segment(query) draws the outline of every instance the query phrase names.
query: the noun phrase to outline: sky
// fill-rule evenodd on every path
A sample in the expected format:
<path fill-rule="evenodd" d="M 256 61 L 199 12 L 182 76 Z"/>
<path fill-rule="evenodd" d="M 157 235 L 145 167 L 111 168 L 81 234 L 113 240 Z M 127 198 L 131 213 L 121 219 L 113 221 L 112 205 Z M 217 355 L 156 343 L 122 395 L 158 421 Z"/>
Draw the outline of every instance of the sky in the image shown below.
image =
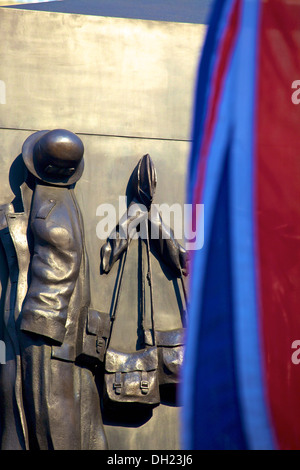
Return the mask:
<path fill-rule="evenodd" d="M 16 8 L 47 11 L 94 15 L 152 20 L 181 22 L 207 24 L 210 10 L 213 0 L 112 0 L 70 0 L 31 2 L 21 2 L 18 0 L 19 5 L 11 5 L 10 7 Z"/>

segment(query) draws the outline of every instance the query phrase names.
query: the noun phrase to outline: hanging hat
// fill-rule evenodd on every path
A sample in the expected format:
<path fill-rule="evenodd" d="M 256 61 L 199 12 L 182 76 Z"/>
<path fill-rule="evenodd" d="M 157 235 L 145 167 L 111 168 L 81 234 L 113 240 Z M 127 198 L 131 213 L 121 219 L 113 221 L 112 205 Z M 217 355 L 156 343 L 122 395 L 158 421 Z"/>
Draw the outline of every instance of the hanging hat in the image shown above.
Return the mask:
<path fill-rule="evenodd" d="M 24 162 L 29 172 L 42 181 L 55 185 L 62 186 L 66 186 L 71 185 L 78 181 L 83 172 L 84 166 L 84 162 L 83 158 L 84 148 L 82 141 L 76 134 L 64 129 L 56 129 L 51 131 L 45 130 L 36 132 L 28 137 L 24 143 L 22 149 L 22 154 Z"/>
<path fill-rule="evenodd" d="M 157 175 L 155 167 L 151 158 L 149 154 L 145 154 L 140 160 L 134 170 L 132 175 L 131 182 L 134 193 L 138 201 L 145 205 L 149 211 L 149 209 L 153 200 L 156 188 L 157 182 Z"/>

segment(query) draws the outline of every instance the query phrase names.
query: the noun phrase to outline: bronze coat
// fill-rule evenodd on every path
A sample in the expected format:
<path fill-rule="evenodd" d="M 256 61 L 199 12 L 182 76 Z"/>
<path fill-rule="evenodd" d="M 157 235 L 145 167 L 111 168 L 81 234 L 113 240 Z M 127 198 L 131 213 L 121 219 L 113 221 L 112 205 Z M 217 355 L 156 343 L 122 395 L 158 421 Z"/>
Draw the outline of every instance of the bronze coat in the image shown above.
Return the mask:
<path fill-rule="evenodd" d="M 21 330 L 42 335 L 52 340 L 52 357 L 74 362 L 81 350 L 82 344 L 82 333 L 90 299 L 88 262 L 85 247 L 82 217 L 72 189 L 37 184 L 34 194 L 30 220 L 30 227 L 33 237 L 32 258 L 31 263 L 29 287 L 22 310 Z"/>
<path fill-rule="evenodd" d="M 5 296 L 5 302 L 3 315 L 4 331 L 4 338 L 7 353 L 6 364 L 0 366 L 0 410 L 1 422 L 0 449 L 23 449 L 28 448 L 28 436 L 23 403 L 19 334 L 19 323 L 22 306 L 28 287 L 28 272 L 30 260 L 30 254 L 28 248 L 27 231 L 32 192 L 25 182 L 20 188 L 24 212 L 15 212 L 13 204 L 0 206 L 0 236 L 7 260 L 8 274 Z"/>
<path fill-rule="evenodd" d="M 7 351 L 7 363 L 0 366 L 0 449 L 29 449 L 29 443 L 27 423 L 25 418 L 20 347 L 20 328 L 25 331 L 39 334 L 39 338 L 46 337 L 46 343 L 51 345 L 51 357 L 74 363 L 78 352 L 81 352 L 82 330 L 90 299 L 88 262 L 84 246 L 84 235 L 81 215 L 72 189 L 36 185 L 33 197 L 30 188 L 24 183 L 21 188 L 24 211 L 16 213 L 12 204 L 0 206 L 0 235 L 6 256 L 9 273 L 6 287 L 4 312 L 3 313 L 4 335 Z M 98 415 L 97 397 L 93 396 L 97 426 L 95 446 L 106 446 L 101 419 Z M 90 384 L 86 394 L 96 387 Z"/>

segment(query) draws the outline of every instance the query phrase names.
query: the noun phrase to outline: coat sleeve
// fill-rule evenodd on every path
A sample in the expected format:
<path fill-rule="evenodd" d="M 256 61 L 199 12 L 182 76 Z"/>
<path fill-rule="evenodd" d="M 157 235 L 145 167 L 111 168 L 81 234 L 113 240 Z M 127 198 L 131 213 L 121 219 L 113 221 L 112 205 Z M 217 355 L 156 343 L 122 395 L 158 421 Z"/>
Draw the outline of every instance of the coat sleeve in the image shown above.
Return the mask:
<path fill-rule="evenodd" d="M 22 310 L 21 325 L 21 330 L 45 336 L 60 344 L 64 341 L 69 301 L 78 278 L 80 267 L 82 251 L 82 243 L 79 232 L 72 226 L 67 209 L 63 214 L 54 212 L 51 217 L 36 217 L 33 221 L 31 226 L 34 240 L 34 251 L 31 266 L 29 287 Z M 63 219 L 63 226 L 57 222 Z"/>
<path fill-rule="evenodd" d="M 179 243 L 175 238 L 173 230 L 164 223 L 155 205 L 151 206 L 151 212 L 149 218 L 149 223 L 150 243 L 159 257 L 171 270 L 176 277 L 181 277 L 182 274 L 187 276 L 188 270 L 188 256 L 187 252 Z"/>

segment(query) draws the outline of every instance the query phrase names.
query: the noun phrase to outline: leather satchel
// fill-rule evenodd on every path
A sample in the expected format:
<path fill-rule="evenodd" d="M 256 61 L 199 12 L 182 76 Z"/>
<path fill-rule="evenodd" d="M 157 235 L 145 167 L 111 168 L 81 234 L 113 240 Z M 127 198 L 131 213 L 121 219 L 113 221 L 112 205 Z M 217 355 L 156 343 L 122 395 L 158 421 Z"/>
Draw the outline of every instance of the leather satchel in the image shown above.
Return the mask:
<path fill-rule="evenodd" d="M 180 383 L 180 373 L 183 362 L 184 352 L 184 340 L 185 332 L 184 327 L 167 331 L 155 330 L 155 342 L 158 352 L 158 371 L 159 385 L 176 384 Z M 151 330 L 145 330 L 145 344 L 149 347 L 152 343 L 152 336 L 153 334 Z"/>
<path fill-rule="evenodd" d="M 157 373 L 158 359 L 156 346 L 131 353 L 125 353 L 111 349 L 107 351 L 105 365 L 105 376 L 104 399 L 106 403 L 108 402 L 118 404 L 127 404 L 155 406 L 160 403 L 160 397 Z"/>
<path fill-rule="evenodd" d="M 111 326 L 110 314 L 94 309 L 88 308 L 88 310 L 84 327 L 82 346 L 82 350 L 78 357 L 78 361 L 85 364 L 94 365 L 98 365 L 103 363 L 110 334 Z"/>

